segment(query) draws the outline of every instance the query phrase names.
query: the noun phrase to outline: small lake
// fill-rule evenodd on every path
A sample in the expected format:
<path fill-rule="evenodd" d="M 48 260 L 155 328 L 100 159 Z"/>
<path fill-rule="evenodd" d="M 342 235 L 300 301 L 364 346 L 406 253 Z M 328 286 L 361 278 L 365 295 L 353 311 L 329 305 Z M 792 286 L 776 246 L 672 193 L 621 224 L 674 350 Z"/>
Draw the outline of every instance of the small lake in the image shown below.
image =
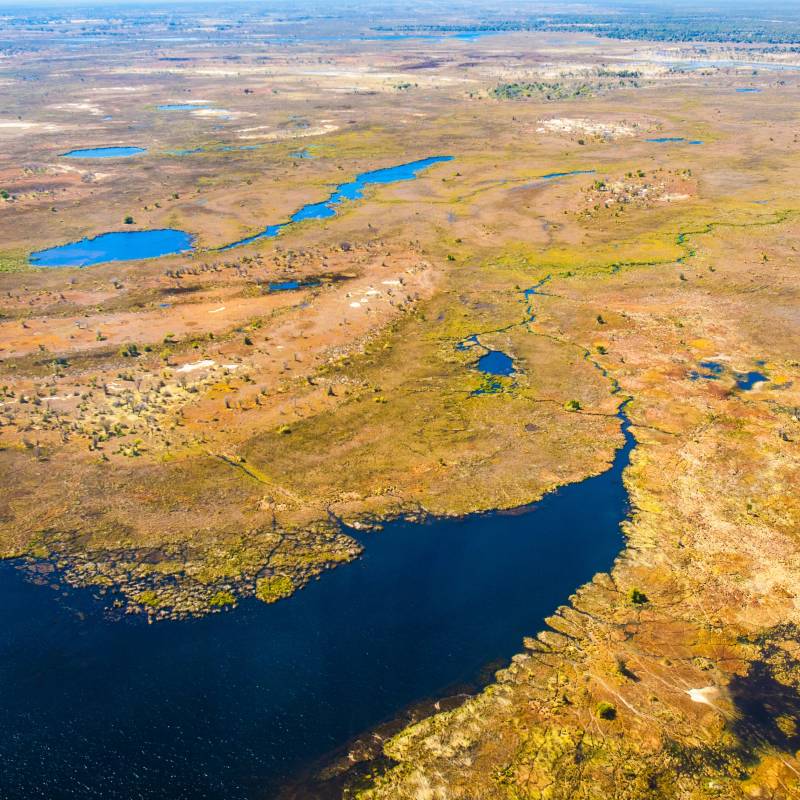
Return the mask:
<path fill-rule="evenodd" d="M 84 149 L 77 149 L 61 154 L 62 157 L 87 159 L 102 158 L 125 158 L 135 156 L 146 152 L 146 148 L 134 147 L 125 147 L 116 146 L 112 147 L 104 147 Z"/>
<path fill-rule="evenodd" d="M 479 358 L 477 366 L 480 371 L 486 374 L 497 376 L 511 376 L 514 372 L 514 362 L 509 356 L 501 351 L 491 350 Z"/>
<path fill-rule="evenodd" d="M 762 372 L 758 371 L 748 371 L 748 372 L 736 374 L 736 387 L 743 391 L 750 391 L 760 384 L 769 381 L 768 376 Z"/>
<path fill-rule="evenodd" d="M 699 362 L 698 369 L 690 370 L 688 376 L 691 381 L 704 380 L 718 380 L 727 374 L 726 366 L 722 362 L 708 359 Z M 732 372 L 736 388 L 742 391 L 750 391 L 769 381 L 769 376 L 760 370 L 748 370 L 744 372 Z M 762 366 L 764 362 L 757 362 L 757 366 Z"/>
<path fill-rule="evenodd" d="M 608 570 L 623 544 L 619 526 L 628 514 L 628 500 L 621 478 L 634 442 L 623 416 L 625 443 L 607 472 L 555 491 L 535 505 L 513 511 L 415 523 L 395 520 L 378 533 L 354 534 L 366 546 L 363 558 L 328 573 L 290 599 L 268 606 L 251 599 L 231 612 L 188 621 L 146 624 L 141 619 L 107 620 L 89 590 L 58 591 L 27 582 L 10 562 L 0 563 L 0 797 L 59 800 L 264 800 L 274 796 L 274 785 L 412 703 L 474 679 L 485 665 L 520 651 L 522 637 L 542 629 L 543 620 L 598 571 Z"/>
<path fill-rule="evenodd" d="M 112 232 L 32 253 L 29 260 L 32 265 L 40 267 L 84 267 L 105 262 L 146 259 L 190 251 L 193 246 L 193 237 L 188 233 L 175 229 Z"/>
<path fill-rule="evenodd" d="M 691 370 L 689 373 L 689 379 L 694 381 L 699 379 L 712 380 L 717 380 L 724 374 L 724 365 L 720 362 L 708 359 L 699 361 L 699 370 Z"/>

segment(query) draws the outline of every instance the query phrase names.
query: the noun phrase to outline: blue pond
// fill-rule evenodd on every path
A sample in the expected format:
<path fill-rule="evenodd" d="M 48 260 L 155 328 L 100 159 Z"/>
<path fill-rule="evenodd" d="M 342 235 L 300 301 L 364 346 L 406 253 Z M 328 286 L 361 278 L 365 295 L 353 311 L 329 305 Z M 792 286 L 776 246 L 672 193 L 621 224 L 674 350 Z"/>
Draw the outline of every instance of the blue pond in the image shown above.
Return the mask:
<path fill-rule="evenodd" d="M 167 111 L 179 111 L 205 109 L 211 107 L 207 104 L 195 103 L 180 103 L 176 104 L 164 104 L 157 106 L 158 110 Z"/>
<path fill-rule="evenodd" d="M 162 229 L 157 230 L 112 232 L 32 253 L 30 257 L 30 264 L 41 267 L 83 267 L 110 261 L 137 260 L 190 251 L 193 245 L 193 239 L 190 234 L 174 229 Z"/>
<path fill-rule="evenodd" d="M 512 359 L 506 354 L 501 351 L 491 350 L 479 358 L 477 366 L 480 371 L 490 375 L 500 376 L 508 376 L 514 373 L 514 364 Z"/>
<path fill-rule="evenodd" d="M 741 88 L 737 88 L 735 91 L 738 93 L 760 93 L 762 90 L 758 88 L 750 87 L 745 87 Z"/>
<path fill-rule="evenodd" d="M 700 370 L 694 370 L 690 371 L 689 376 L 690 380 L 706 379 L 707 380 L 717 380 L 724 373 L 724 365 L 720 362 L 707 359 L 699 362 Z"/>
<path fill-rule="evenodd" d="M 619 526 L 629 511 L 621 476 L 633 444 L 624 415 L 625 444 L 606 473 L 557 490 L 535 505 L 514 511 L 416 523 L 392 521 L 378 534 L 356 534 L 366 546 L 364 558 L 330 572 L 292 598 L 270 606 L 247 600 L 235 611 L 196 620 L 148 625 L 139 620 L 112 621 L 101 614 L 89 590 L 61 592 L 27 582 L 10 562 L 0 563 L 0 759 L 0 797 L 97 800 L 257 800 L 276 796 L 274 785 L 325 753 L 418 700 L 474 679 L 484 665 L 520 651 L 522 635 L 535 633 L 551 613 L 596 572 L 608 570 L 623 544 Z"/>
<path fill-rule="evenodd" d="M 62 154 L 62 157 L 75 158 L 112 158 L 131 157 L 146 152 L 146 148 L 132 147 L 101 147 L 99 148 L 79 149 L 70 151 Z"/>
<path fill-rule="evenodd" d="M 768 381 L 768 377 L 760 371 L 749 371 L 745 373 L 738 373 L 736 376 L 736 387 L 744 391 L 748 391 L 754 388 L 756 384 Z"/>
<path fill-rule="evenodd" d="M 335 216 L 337 212 L 336 207 L 346 201 L 362 198 L 364 189 L 370 185 L 380 185 L 412 180 L 416 178 L 420 172 L 434 164 L 452 160 L 452 156 L 437 156 L 387 168 L 366 172 L 359 175 L 351 182 L 338 185 L 328 198 L 321 202 L 306 205 L 293 214 L 287 222 L 269 226 L 260 233 L 227 245 L 221 249 L 226 250 L 251 243 L 261 239 L 274 237 L 291 224 L 308 220 L 326 219 Z"/>

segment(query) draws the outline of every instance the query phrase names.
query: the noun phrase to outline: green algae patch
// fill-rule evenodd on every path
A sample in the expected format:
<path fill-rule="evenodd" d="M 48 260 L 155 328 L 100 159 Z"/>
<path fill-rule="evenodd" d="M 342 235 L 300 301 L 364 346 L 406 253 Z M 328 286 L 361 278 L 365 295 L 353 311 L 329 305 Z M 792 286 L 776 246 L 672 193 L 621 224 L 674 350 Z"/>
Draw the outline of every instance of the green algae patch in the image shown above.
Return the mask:
<path fill-rule="evenodd" d="M 283 575 L 259 578 L 256 583 L 256 597 L 266 603 L 274 603 L 293 594 L 295 587 L 290 577 Z"/>

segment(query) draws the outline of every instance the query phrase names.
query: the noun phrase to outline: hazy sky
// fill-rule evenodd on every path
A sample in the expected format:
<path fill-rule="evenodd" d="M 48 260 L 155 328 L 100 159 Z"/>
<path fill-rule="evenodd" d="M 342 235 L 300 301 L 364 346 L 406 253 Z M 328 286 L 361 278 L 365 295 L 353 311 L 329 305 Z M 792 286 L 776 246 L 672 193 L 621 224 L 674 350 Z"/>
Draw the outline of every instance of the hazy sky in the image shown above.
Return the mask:
<path fill-rule="evenodd" d="M 111 6 L 159 6 L 180 5 L 184 8 L 195 4 L 198 8 L 211 7 L 223 13 L 225 6 L 256 4 L 262 12 L 273 8 L 277 11 L 302 11 L 304 7 L 330 10 L 338 7 L 352 9 L 364 6 L 373 11 L 382 8 L 395 11 L 407 9 L 412 16 L 415 8 L 424 9 L 429 13 L 440 9 L 443 16 L 468 9 L 478 10 L 484 8 L 496 17 L 502 15 L 505 8 L 510 18 L 520 13 L 539 11 L 552 12 L 610 11 L 624 8 L 655 11 L 684 11 L 692 15 L 700 13 L 744 13 L 755 18 L 762 14 L 787 13 L 797 17 L 799 0 L 587 0 L 580 2 L 550 2 L 539 0 L 454 0 L 454 2 L 423 0 L 417 3 L 383 2 L 379 0 L 367 0 L 361 3 L 357 0 L 256 0 L 225 0 L 221 2 L 190 0 L 106 0 L 100 2 L 76 2 L 68 0 L 0 0 L 0 8 L 18 10 L 23 17 L 26 10 L 53 7 L 62 11 L 72 6 L 76 12 Z"/>

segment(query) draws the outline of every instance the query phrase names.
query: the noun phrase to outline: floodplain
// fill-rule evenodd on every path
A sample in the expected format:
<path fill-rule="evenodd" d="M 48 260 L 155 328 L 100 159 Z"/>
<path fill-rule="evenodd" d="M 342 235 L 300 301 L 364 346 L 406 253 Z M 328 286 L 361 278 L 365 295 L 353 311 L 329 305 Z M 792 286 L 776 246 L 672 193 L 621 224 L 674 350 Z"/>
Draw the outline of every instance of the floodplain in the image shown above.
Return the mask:
<path fill-rule="evenodd" d="M 154 9 L 100 10 L 86 18 L 54 10 L 4 16 L 0 88 L 0 555 L 5 637 L 0 640 L 9 769 L 0 780 L 0 796 L 74 797 L 79 773 L 84 797 L 132 797 L 121 754 L 141 745 L 141 798 L 531 798 L 791 798 L 800 796 L 800 388 L 800 139 L 800 57 L 789 45 L 732 39 L 649 39 L 630 28 L 621 34 L 491 23 L 463 8 L 449 27 L 423 12 L 414 25 L 387 14 L 368 23 L 349 14 Z M 161 715 L 189 664 L 217 658 L 231 669 L 198 679 L 207 688 L 227 674 L 235 687 L 209 703 L 205 744 L 164 752 L 149 710 L 115 719 L 136 722 L 113 762 L 82 761 L 66 744 L 71 721 L 54 714 L 60 648 L 71 649 L 70 676 L 77 693 L 124 680 L 130 692 L 136 664 L 157 682 L 158 653 L 170 652 L 168 682 L 152 695 Z M 289 702 L 311 680 L 331 727 L 285 745 L 232 708 L 261 677 L 264 707 L 315 716 Z M 369 648 L 356 636 L 361 601 L 369 625 L 390 614 L 376 661 L 343 691 L 349 651 L 369 661 Z M 41 716 L 33 747 L 14 724 L 23 685 Z M 87 752 L 98 753 L 100 710 L 79 715 Z M 248 641 L 274 632 L 286 661 L 272 663 L 263 644 L 247 659 Z M 442 644 L 469 641 L 463 660 L 444 670 Z M 432 618 L 439 627 L 420 636 L 416 672 L 410 624 Z M 238 756 L 230 769 L 213 750 L 214 735 Z M 97 658 L 79 637 L 115 652 L 130 658 Z M 333 654 L 328 665 L 314 661 L 315 636 Z M 73 644 L 47 639 L 59 618 Z M 184 694 L 174 721 L 193 730 Z M 615 485 L 602 502 L 581 487 Z M 365 708 L 345 721 L 334 701 Z M 564 496 L 573 505 L 538 524 Z M 437 617 L 436 586 L 452 601 Z"/>

